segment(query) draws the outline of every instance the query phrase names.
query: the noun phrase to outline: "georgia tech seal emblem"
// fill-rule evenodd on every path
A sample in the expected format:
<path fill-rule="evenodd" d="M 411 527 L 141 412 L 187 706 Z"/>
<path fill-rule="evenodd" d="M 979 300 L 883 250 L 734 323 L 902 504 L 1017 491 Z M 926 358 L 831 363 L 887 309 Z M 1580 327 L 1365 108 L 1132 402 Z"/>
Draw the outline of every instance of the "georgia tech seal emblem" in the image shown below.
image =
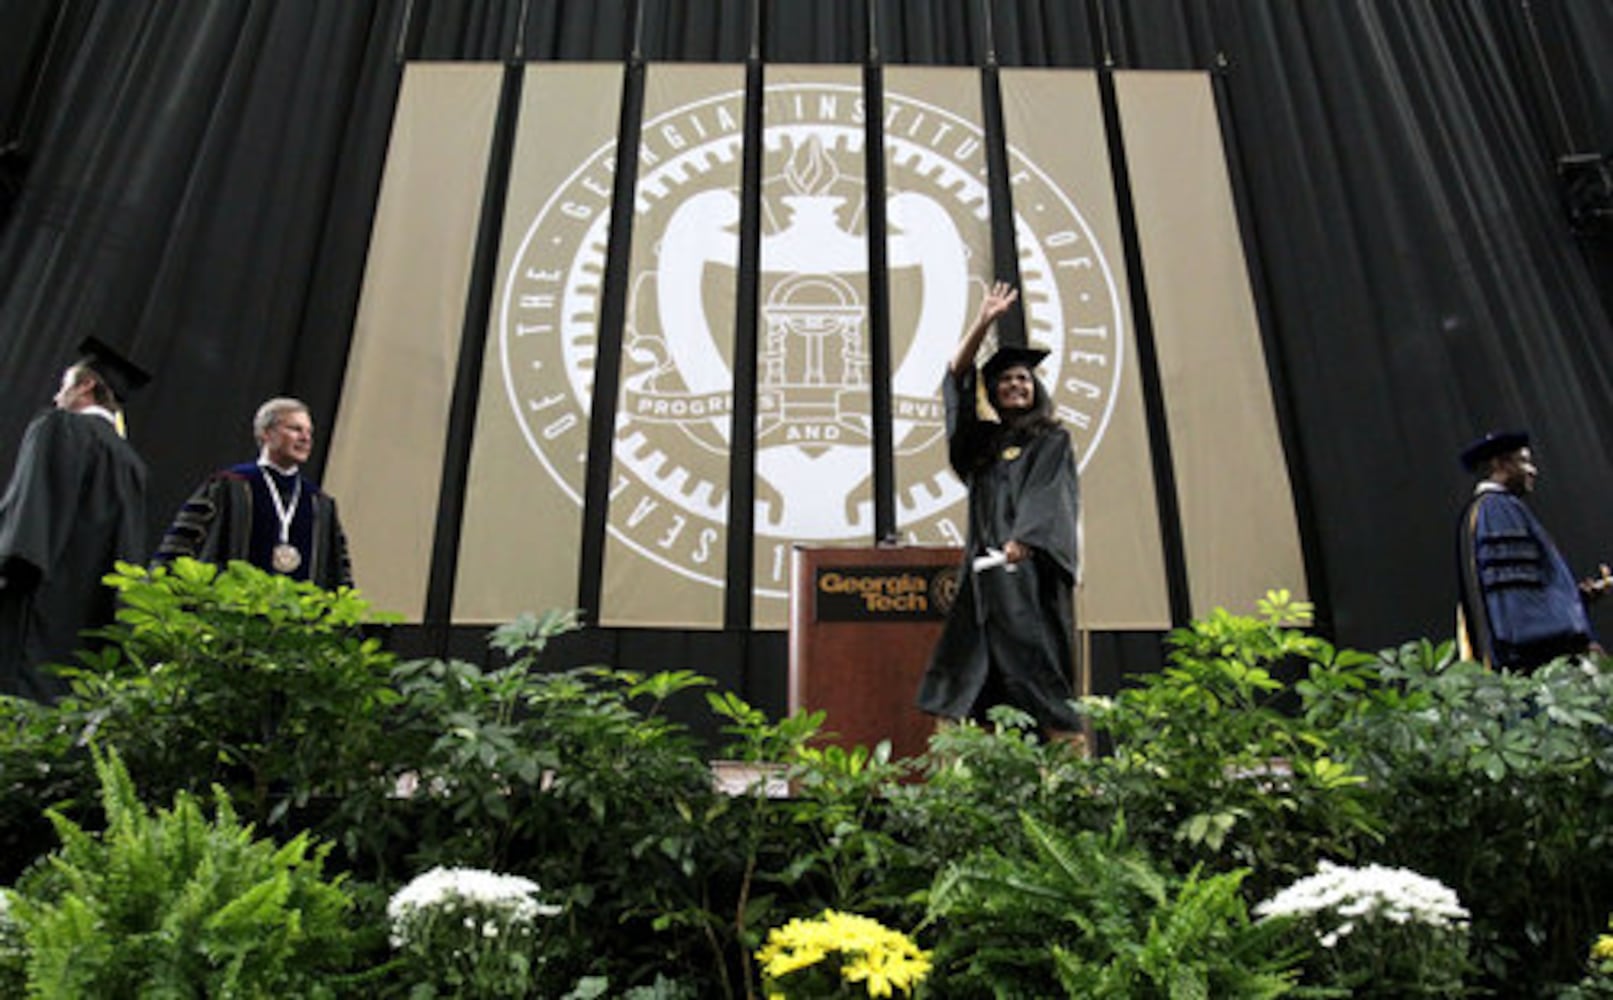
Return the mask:
<path fill-rule="evenodd" d="M 784 597 L 791 544 L 866 544 L 872 540 L 871 415 L 862 99 L 859 88 L 830 84 L 778 84 L 768 87 L 765 139 L 772 168 L 764 169 L 758 330 L 755 548 L 765 567 L 754 584 L 760 596 Z M 730 91 L 682 106 L 643 122 L 634 241 L 652 240 L 655 252 L 634 254 L 615 434 L 609 530 L 617 539 L 673 573 L 721 587 L 732 395 L 731 315 L 707 306 L 735 278 L 741 201 L 730 169 L 741 153 L 743 94 Z M 944 108 L 890 92 L 886 93 L 888 287 L 919 305 L 892 317 L 892 435 L 896 451 L 899 527 L 911 542 L 955 544 L 962 540 L 964 489 L 947 466 L 938 380 L 972 314 L 985 268 L 973 263 L 962 231 L 979 231 L 989 200 L 979 165 L 981 128 Z M 534 455 L 575 502 L 581 503 L 614 163 L 613 144 L 581 163 L 531 222 L 501 286 L 498 342 L 510 404 Z M 1101 441 L 1121 374 L 1122 312 L 1107 260 L 1071 199 L 1034 165 L 1011 149 L 1025 325 L 1032 341 L 1052 350 L 1040 372 L 1084 465 Z"/>

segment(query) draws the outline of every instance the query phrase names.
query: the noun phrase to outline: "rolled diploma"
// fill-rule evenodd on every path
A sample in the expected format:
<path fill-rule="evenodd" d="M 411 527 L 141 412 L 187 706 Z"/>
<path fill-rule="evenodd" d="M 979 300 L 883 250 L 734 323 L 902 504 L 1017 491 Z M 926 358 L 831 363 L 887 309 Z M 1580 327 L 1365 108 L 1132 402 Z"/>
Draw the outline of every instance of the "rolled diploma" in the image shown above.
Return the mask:
<path fill-rule="evenodd" d="M 985 555 L 976 557 L 972 562 L 972 572 L 977 573 L 997 567 L 1005 567 L 1008 572 L 1015 572 L 1017 567 L 1009 563 L 1005 554 L 1002 550 L 988 547 Z"/>

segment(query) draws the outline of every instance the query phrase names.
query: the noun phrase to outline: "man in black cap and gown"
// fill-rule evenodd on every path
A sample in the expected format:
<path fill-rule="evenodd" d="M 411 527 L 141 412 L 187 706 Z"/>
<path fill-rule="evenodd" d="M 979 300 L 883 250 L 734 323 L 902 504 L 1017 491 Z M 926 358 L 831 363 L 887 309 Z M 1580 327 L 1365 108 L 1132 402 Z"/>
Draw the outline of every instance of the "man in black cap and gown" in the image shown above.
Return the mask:
<path fill-rule="evenodd" d="M 1072 737 L 1081 724 L 1070 705 L 1075 633 L 1073 590 L 1079 577 L 1078 472 L 1070 434 L 1052 415 L 1051 398 L 1033 372 L 1047 350 L 1008 345 L 1000 347 L 977 373 L 974 359 L 986 332 L 1017 300 L 1017 289 L 998 281 L 983 300 L 978 316 L 951 359 L 943 385 L 950 464 L 969 489 L 967 545 L 957 598 L 919 688 L 919 708 L 943 719 L 983 719 L 991 706 L 1005 704 L 1031 714 L 1045 735 Z M 984 418 L 977 404 L 977 386 L 983 386 L 987 412 L 996 419 Z"/>
<path fill-rule="evenodd" d="M 64 371 L 52 408 L 36 417 L 27 427 L 9 484 L 0 500 L 0 692 L 49 703 L 68 691 L 67 684 L 44 665 L 72 663 L 74 651 L 87 646 L 78 633 L 112 623 L 116 596 L 101 581 L 119 559 L 140 564 L 147 556 L 145 513 L 146 466 L 120 432 L 123 403 L 149 376 L 108 346 L 91 337 L 81 345 L 82 358 Z"/>
<path fill-rule="evenodd" d="M 1466 447 L 1460 456 L 1463 467 L 1478 479 L 1459 526 L 1458 548 L 1460 597 L 1458 639 L 1463 657 L 1493 666 L 1528 671 L 1561 656 L 1600 651 L 1584 603 L 1598 597 L 1613 585 L 1605 564 L 1597 577 L 1576 580 L 1547 531 L 1522 499 L 1533 491 L 1538 473 L 1526 431 L 1489 432 Z"/>

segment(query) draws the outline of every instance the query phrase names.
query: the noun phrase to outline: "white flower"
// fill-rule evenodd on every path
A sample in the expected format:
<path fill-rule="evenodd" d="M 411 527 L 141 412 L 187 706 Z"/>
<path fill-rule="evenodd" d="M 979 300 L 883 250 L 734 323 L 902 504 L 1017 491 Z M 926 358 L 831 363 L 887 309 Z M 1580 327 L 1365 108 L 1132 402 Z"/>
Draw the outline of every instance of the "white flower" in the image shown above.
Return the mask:
<path fill-rule="evenodd" d="M 538 902 L 539 887 L 534 881 L 517 876 L 503 875 L 476 869 L 444 868 L 439 866 L 417 877 L 390 898 L 387 909 L 392 928 L 392 940 L 395 947 L 401 947 L 408 936 L 409 925 L 424 912 L 433 911 L 456 915 L 465 906 L 494 911 L 498 919 L 488 921 L 481 931 L 487 938 L 498 935 L 498 923 L 520 926 L 530 924 L 538 918 L 559 914 L 561 907 Z M 465 914 L 460 918 L 465 929 L 475 932 L 479 925 L 476 916 Z"/>
<path fill-rule="evenodd" d="M 1469 915 L 1454 892 L 1442 883 L 1408 870 L 1375 865 L 1354 869 L 1322 861 L 1314 875 L 1303 878 L 1255 907 L 1254 913 L 1264 919 L 1282 916 L 1343 918 L 1338 925 L 1319 938 L 1324 947 L 1331 947 L 1354 931 L 1362 919 L 1383 917 L 1397 924 L 1414 922 L 1442 928 L 1465 928 Z"/>

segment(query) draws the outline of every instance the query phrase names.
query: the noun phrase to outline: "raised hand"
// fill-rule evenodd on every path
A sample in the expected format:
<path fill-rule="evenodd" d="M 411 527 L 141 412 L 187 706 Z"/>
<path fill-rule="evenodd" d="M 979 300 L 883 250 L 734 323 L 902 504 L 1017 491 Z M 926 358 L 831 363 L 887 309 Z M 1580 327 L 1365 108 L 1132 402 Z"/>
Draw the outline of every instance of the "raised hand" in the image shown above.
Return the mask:
<path fill-rule="evenodd" d="M 949 363 L 949 370 L 956 375 L 973 365 L 976 352 L 988 329 L 1001 316 L 1018 300 L 1018 290 L 1007 281 L 998 281 L 993 283 L 981 303 L 977 317 L 958 345 Z"/>
<path fill-rule="evenodd" d="M 990 288 L 981 303 L 977 322 L 983 325 L 988 325 L 1007 312 L 1018 298 L 1018 289 L 1006 281 L 997 281 Z"/>

